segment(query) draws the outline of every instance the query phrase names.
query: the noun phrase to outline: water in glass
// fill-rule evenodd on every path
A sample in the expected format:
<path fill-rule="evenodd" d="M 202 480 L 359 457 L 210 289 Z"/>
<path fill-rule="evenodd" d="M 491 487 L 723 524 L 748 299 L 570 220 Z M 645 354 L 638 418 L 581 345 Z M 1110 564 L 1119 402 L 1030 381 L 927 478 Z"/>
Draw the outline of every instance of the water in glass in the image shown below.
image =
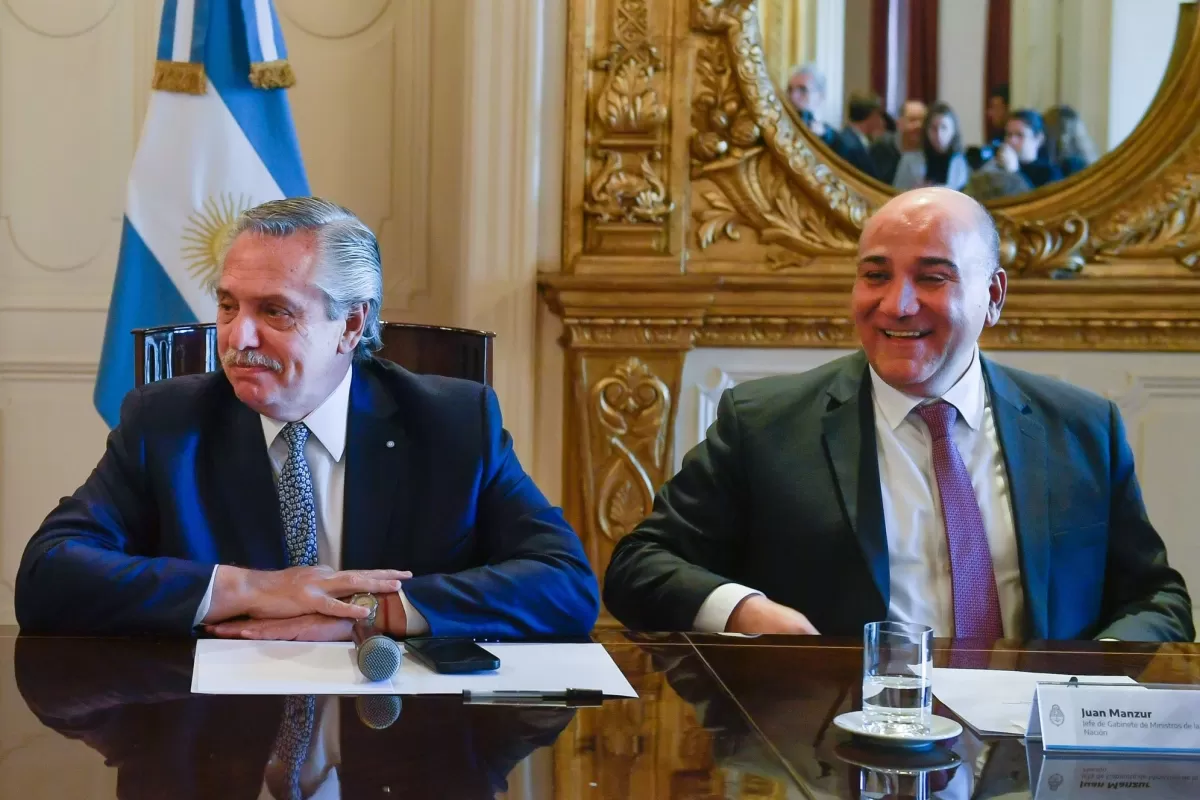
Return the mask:
<path fill-rule="evenodd" d="M 863 711 L 864 725 L 879 733 L 900 734 L 922 732 L 928 728 L 932 712 L 932 629 L 923 625 L 894 622 L 869 623 L 864 630 Z"/>
<path fill-rule="evenodd" d="M 872 675 L 863 677 L 863 711 L 868 724 L 889 729 L 908 730 L 926 726 L 932 703 L 932 683 L 928 678 Z"/>

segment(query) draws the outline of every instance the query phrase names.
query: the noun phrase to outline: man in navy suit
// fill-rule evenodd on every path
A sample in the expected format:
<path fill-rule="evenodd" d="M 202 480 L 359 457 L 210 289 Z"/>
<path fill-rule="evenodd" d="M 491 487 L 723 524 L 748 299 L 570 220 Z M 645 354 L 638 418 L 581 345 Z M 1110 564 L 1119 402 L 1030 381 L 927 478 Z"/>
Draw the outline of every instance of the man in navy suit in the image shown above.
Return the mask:
<path fill-rule="evenodd" d="M 348 210 L 314 197 L 269 202 L 243 214 L 234 231 L 217 288 L 220 372 L 154 383 L 129 393 L 102 460 L 85 483 L 48 516 L 26 548 L 16 582 L 16 615 L 23 630 L 60 633 L 188 635 L 198 626 L 221 637 L 321 640 L 347 640 L 357 618 L 398 636 L 422 634 L 512 638 L 586 635 L 598 614 L 598 588 L 577 536 L 519 466 L 492 390 L 474 382 L 413 374 L 370 355 L 380 345 L 381 263 L 374 234 Z"/>
<path fill-rule="evenodd" d="M 1106 638 L 1134 640 L 1192 640 L 1194 633 L 1191 603 L 1181 575 L 1169 566 L 1165 546 L 1147 517 L 1119 412 L 1112 402 L 1064 383 L 999 365 L 980 355 L 976 341 L 1000 316 L 1007 289 L 996 230 L 986 210 L 964 195 L 942 187 L 904 193 L 883 206 L 863 229 L 851 306 L 862 350 L 800 375 L 774 377 L 741 384 L 722 396 L 715 424 L 657 496 L 652 514 L 616 546 L 605 580 L 606 605 L 625 625 L 641 629 L 860 635 L 865 622 L 886 619 L 930 625 L 939 636 L 988 640 Z"/>
<path fill-rule="evenodd" d="M 873 154 L 879 152 L 872 146 L 885 132 L 884 108 L 878 97 L 870 93 L 852 92 L 847 105 L 847 124 L 839 134 L 835 146 L 835 151 L 852 165 L 868 176 L 880 178 L 881 168 Z"/>

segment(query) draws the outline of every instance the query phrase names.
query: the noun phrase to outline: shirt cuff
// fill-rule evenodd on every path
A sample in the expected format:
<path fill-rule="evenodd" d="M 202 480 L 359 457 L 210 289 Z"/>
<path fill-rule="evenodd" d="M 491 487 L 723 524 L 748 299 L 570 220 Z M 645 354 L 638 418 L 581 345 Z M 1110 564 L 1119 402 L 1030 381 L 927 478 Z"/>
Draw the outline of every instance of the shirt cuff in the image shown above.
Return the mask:
<path fill-rule="evenodd" d="M 403 587 L 401 587 L 398 592 L 406 617 L 406 625 L 405 636 L 415 636 L 424 634 L 429 632 L 430 628 L 428 622 L 422 613 L 409 601 L 404 592 Z"/>
<path fill-rule="evenodd" d="M 212 595 L 214 590 L 216 573 L 219 566 L 214 566 L 208 587 L 198 607 L 193 623 L 193 627 L 200 625 L 210 610 L 212 601 Z"/>
<path fill-rule="evenodd" d="M 720 633 L 725 631 L 730 617 L 736 608 L 745 598 L 763 593 L 736 583 L 728 583 L 720 586 L 711 592 L 702 604 L 694 620 L 693 627 L 694 631 Z"/>

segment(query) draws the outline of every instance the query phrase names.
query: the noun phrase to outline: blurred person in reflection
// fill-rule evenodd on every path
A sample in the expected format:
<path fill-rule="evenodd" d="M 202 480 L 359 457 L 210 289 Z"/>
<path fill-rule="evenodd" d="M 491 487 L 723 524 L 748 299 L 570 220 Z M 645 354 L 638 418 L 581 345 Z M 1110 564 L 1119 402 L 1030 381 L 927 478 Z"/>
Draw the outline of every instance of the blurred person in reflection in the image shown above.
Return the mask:
<path fill-rule="evenodd" d="M 1003 142 L 1006 133 L 1005 128 L 1010 115 L 1009 98 L 1009 88 L 1007 84 L 1000 84 L 990 92 L 985 109 L 985 118 L 987 125 L 987 140 L 989 144 L 997 147 Z"/>
<path fill-rule="evenodd" d="M 972 170 L 978 170 L 991 160 L 1003 142 L 1005 134 L 1005 124 L 1009 115 L 1009 91 L 1007 85 L 1000 85 L 991 91 L 984 109 L 985 125 L 985 136 L 983 144 L 966 147 L 965 154 L 968 164 Z"/>
<path fill-rule="evenodd" d="M 386 705 L 397 697 L 302 697 L 196 694 L 191 692 L 192 646 L 190 642 L 134 639 L 34 637 L 20 636 L 14 646 L 15 683 L 29 709 L 43 725 L 96 751 L 117 774 L 117 794 L 122 800 L 172 798 L 293 798 L 380 797 L 399 786 L 402 797 L 492 797 L 503 790 L 514 767 L 538 748 L 551 745 L 574 717 L 574 709 L 464 705 L 461 700 L 430 696 L 404 697 L 401 705 Z M 311 717 L 290 713 L 294 704 L 311 702 Z"/>
<path fill-rule="evenodd" d="M 957 117 L 950 106 L 944 103 L 937 103 L 931 108 L 924 122 L 921 148 L 904 154 L 897 169 L 894 184 L 901 191 L 926 186 L 945 186 L 960 191 L 966 184 L 970 176 L 969 168 L 962 151 L 962 141 Z"/>
<path fill-rule="evenodd" d="M 898 166 L 904 154 L 912 152 L 920 152 L 922 148 L 922 129 L 927 110 L 926 104 L 919 100 L 909 99 L 902 105 L 900 118 L 895 123 L 895 132 L 890 131 L 873 143 L 871 150 L 871 157 L 875 167 L 877 178 L 886 183 L 893 183 L 897 173 Z"/>
<path fill-rule="evenodd" d="M 1011 113 L 1005 128 L 1004 144 L 993 161 L 1007 172 L 1018 172 L 1028 180 L 1031 188 L 1039 188 L 1048 183 L 1063 179 L 1062 171 L 1046 157 L 1044 147 L 1046 140 L 1044 121 L 1038 113 L 1029 109 L 1022 109 Z"/>
<path fill-rule="evenodd" d="M 217 339 L 223 370 L 148 384 L 128 394 L 102 459 L 84 485 L 51 512 L 26 547 L 16 579 L 16 615 L 23 631 L 51 633 L 189 635 L 198 626 L 215 636 L 266 639 L 347 640 L 357 618 L 395 636 L 423 634 L 513 638 L 585 635 L 598 617 L 598 587 L 577 535 L 521 469 L 491 388 L 469 381 L 415 374 L 373 356 L 381 337 L 382 267 L 375 235 L 350 211 L 317 197 L 271 201 L 245 212 L 236 222 L 217 285 Z"/>
<path fill-rule="evenodd" d="M 1035 111 L 1023 109 L 1011 113 L 1005 128 L 1006 132 L 1004 142 L 998 149 L 991 161 L 984 165 L 970 180 L 966 191 L 977 199 L 983 200 L 1027 192 L 1063 178 L 1062 170 L 1048 159 L 1043 151 L 1046 139 L 1043 118 Z"/>
<path fill-rule="evenodd" d="M 788 81 L 788 98 L 798 113 L 802 122 L 819 138 L 832 148 L 836 145 L 837 133 L 817 116 L 825 97 L 826 81 L 823 73 L 812 63 L 795 67 Z"/>
<path fill-rule="evenodd" d="M 1066 178 L 1085 168 L 1097 159 L 1097 149 L 1082 118 L 1070 105 L 1058 105 L 1048 109 L 1044 117 L 1047 156 L 1049 161 L 1057 165 Z"/>
<path fill-rule="evenodd" d="M 651 514 L 616 545 L 603 585 L 606 607 L 627 626 L 638 629 L 861 636 L 864 623 L 885 619 L 930 625 L 936 635 L 987 641 L 1101 638 L 1189 642 L 1194 635 L 1190 597 L 1145 509 L 1120 413 L 1113 402 L 1068 384 L 1001 365 L 981 355 L 977 342 L 984 329 L 998 323 L 1008 289 L 996 229 L 986 210 L 965 195 L 943 188 L 923 188 L 896 196 L 869 219 L 862 232 L 850 307 L 862 350 L 802 374 L 749 381 L 724 392 L 706 439 L 685 456 L 681 470 L 659 490 Z"/>
<path fill-rule="evenodd" d="M 886 130 L 883 107 L 879 98 L 872 93 L 852 92 L 847 105 L 847 125 L 839 134 L 835 149 L 841 157 L 865 174 L 874 177 L 878 177 L 879 171 L 871 155 L 872 145 Z"/>

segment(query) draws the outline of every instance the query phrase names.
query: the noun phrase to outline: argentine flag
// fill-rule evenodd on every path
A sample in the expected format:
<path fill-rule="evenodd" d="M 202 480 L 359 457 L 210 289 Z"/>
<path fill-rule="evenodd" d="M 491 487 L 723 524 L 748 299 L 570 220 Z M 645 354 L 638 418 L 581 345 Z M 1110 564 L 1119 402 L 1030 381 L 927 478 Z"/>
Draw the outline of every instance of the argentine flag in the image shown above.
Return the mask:
<path fill-rule="evenodd" d="M 285 90 L 293 81 L 278 20 L 271 0 L 164 0 L 153 88 L 128 184 L 126 209 L 117 267 L 94 396 L 96 408 L 111 428 L 118 422 L 121 399 L 135 385 L 132 329 L 166 324 L 215 321 L 216 307 L 212 289 L 219 274 L 218 256 L 227 231 L 238 214 L 267 200 L 310 195 Z"/>

